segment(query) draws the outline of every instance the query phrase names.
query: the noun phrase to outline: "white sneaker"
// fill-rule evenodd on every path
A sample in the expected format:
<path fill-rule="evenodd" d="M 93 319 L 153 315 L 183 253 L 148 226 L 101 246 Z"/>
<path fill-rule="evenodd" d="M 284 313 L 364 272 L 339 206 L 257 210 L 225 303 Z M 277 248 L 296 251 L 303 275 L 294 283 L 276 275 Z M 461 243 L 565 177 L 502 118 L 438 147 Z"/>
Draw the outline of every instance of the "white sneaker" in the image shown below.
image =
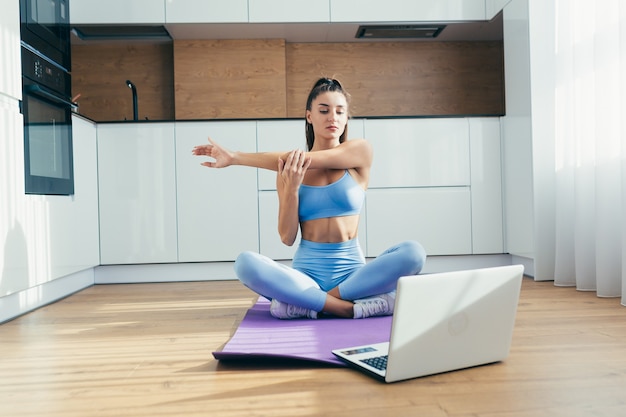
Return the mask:
<path fill-rule="evenodd" d="M 353 308 L 354 314 L 354 318 L 356 319 L 379 316 L 385 316 L 392 315 L 394 310 L 396 291 L 364 299 L 354 300 L 354 304 Z"/>
<path fill-rule="evenodd" d="M 316 311 L 297 306 L 284 303 L 277 300 L 273 299 L 270 305 L 270 314 L 274 317 L 280 319 L 289 319 L 306 318 L 317 319 L 317 313 Z"/>

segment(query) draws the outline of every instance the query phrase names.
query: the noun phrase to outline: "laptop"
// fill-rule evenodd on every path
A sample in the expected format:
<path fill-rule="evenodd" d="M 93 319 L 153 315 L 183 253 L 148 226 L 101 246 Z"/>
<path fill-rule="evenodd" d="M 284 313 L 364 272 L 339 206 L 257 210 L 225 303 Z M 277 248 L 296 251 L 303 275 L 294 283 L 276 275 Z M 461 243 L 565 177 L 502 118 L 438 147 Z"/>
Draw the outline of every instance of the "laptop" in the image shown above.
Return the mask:
<path fill-rule="evenodd" d="M 332 350 L 333 354 L 350 365 L 378 379 L 388 383 L 502 361 L 507 357 L 510 348 L 524 269 L 522 264 L 498 267 L 401 277 L 397 282 L 396 299 L 389 342 L 341 348 Z"/>

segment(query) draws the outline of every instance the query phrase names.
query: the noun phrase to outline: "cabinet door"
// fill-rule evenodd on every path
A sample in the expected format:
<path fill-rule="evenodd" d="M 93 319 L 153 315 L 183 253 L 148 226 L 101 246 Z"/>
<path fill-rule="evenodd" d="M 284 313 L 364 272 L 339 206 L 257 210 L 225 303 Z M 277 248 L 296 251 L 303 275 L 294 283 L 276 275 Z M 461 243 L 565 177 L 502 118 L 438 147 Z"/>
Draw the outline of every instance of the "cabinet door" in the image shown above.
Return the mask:
<path fill-rule="evenodd" d="M 194 146 L 207 143 L 207 135 L 226 148 L 235 151 L 252 152 L 256 151 L 256 122 L 177 122 L 176 127 L 176 171 L 178 195 L 178 228 L 179 262 L 222 261 L 233 261 L 244 250 L 259 251 L 257 184 L 257 169 L 248 167 L 236 166 L 219 169 L 209 168 L 199 165 L 209 158 L 191 155 Z"/>
<path fill-rule="evenodd" d="M 471 223 L 471 208 L 469 187 L 442 187 L 438 188 L 390 189 L 369 190 L 367 197 L 367 256 L 376 256 L 393 245 L 405 240 L 416 240 L 423 245 L 428 255 L 464 255 L 472 253 Z"/>
<path fill-rule="evenodd" d="M 105 1 L 97 0 L 75 0 L 70 2 L 70 20 L 73 25 L 80 24 L 165 24 L 165 8 L 164 4 L 165 0 L 109 0 Z"/>
<path fill-rule="evenodd" d="M 100 262 L 100 250 L 98 208 L 98 187 L 97 132 L 95 124 L 75 116 L 72 120 L 73 153 L 75 189 L 75 194 L 70 198 L 51 199 L 48 209 L 49 218 L 55 220 L 50 223 L 49 237 L 55 258 L 53 263 L 53 277 L 59 277 L 97 266 Z"/>
<path fill-rule="evenodd" d="M 468 123 L 466 119 L 449 119 L 419 119 L 367 120 L 365 124 L 365 132 L 374 149 L 374 160 L 371 173 L 370 188 L 402 187 L 455 186 L 465 186 L 470 184 L 470 160 Z"/>
<path fill-rule="evenodd" d="M 165 0 L 166 23 L 248 23 L 248 0 L 231 0 L 226 2 L 214 0 Z"/>
<path fill-rule="evenodd" d="M 504 249 L 503 236 L 503 214 L 501 168 L 500 133 L 500 123 L 498 118 L 478 118 L 470 120 L 471 164 L 472 230 L 473 254 L 483 254 L 502 253 Z"/>
<path fill-rule="evenodd" d="M 283 120 L 281 121 L 259 121 L 257 128 L 257 148 L 258 152 L 287 152 L 296 149 L 306 150 L 305 128 L 305 124 L 304 120 Z M 259 181 L 258 190 L 276 190 L 276 172 L 267 170 L 259 170 Z"/>
<path fill-rule="evenodd" d="M 249 0 L 249 21 L 252 23 L 264 23 L 283 22 L 287 23 L 310 22 L 330 22 L 330 0 L 314 0 L 304 1 L 282 0 Z"/>
<path fill-rule="evenodd" d="M 278 197 L 276 191 L 259 191 L 259 221 L 260 243 L 260 253 L 276 260 L 287 260 L 292 259 L 300 239 L 300 231 L 293 246 L 289 246 L 283 244 L 278 233 Z"/>
<path fill-rule="evenodd" d="M 177 261 L 176 203 L 174 125 L 170 123 L 148 124 L 107 124 L 98 126 L 98 157 L 100 205 L 101 264 L 109 264 L 160 263 Z"/>
<path fill-rule="evenodd" d="M 475 20 L 485 20 L 485 0 L 415 0 L 411 1 L 401 0 L 331 0 L 331 22 L 413 22 Z"/>

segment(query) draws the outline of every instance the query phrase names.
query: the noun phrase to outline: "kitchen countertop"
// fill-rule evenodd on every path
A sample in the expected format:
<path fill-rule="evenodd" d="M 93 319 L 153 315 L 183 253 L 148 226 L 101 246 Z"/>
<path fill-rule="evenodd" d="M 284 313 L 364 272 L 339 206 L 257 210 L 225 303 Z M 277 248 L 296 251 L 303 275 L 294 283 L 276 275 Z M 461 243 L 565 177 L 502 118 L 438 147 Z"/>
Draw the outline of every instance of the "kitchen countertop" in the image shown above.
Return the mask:
<path fill-rule="evenodd" d="M 295 120 L 304 120 L 304 117 L 290 118 L 274 118 L 252 119 L 240 118 L 242 119 L 178 119 L 150 120 L 121 120 L 99 121 L 94 120 L 86 116 L 78 115 L 93 122 L 100 124 L 140 123 L 160 123 L 183 122 L 221 122 L 254 121 L 272 121 Z M 467 114 L 463 115 L 443 115 L 439 116 L 435 115 L 393 116 L 379 116 L 357 117 L 351 117 L 350 120 L 377 120 L 400 119 L 424 119 L 447 118 L 465 118 L 470 117 L 474 118 L 497 117 L 501 117 L 506 116 L 503 114 Z"/>

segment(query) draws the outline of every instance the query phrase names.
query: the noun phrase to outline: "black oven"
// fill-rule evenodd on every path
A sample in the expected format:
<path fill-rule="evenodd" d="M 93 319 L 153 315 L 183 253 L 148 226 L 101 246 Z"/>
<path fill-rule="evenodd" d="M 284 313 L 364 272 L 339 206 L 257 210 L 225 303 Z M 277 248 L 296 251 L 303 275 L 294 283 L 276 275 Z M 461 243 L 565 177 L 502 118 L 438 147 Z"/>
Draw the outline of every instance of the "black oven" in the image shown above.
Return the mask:
<path fill-rule="evenodd" d="M 71 100 L 71 54 L 69 18 L 69 0 L 20 0 L 22 77 L 22 95 L 21 110 L 24 122 L 25 180 L 25 193 L 30 194 L 74 195 L 72 133 L 72 123 L 71 118 L 74 106 Z"/>
<path fill-rule="evenodd" d="M 67 70 L 71 71 L 70 47 L 69 0 L 20 0 L 21 32 L 21 40 L 43 55 Z"/>
<path fill-rule="evenodd" d="M 22 50 L 22 70 L 23 93 L 21 108 L 24 119 L 25 184 L 27 194 L 44 194 L 67 195 L 74 194 L 72 131 L 71 115 L 74 105 L 70 100 L 71 89 L 69 73 L 23 45 Z"/>

